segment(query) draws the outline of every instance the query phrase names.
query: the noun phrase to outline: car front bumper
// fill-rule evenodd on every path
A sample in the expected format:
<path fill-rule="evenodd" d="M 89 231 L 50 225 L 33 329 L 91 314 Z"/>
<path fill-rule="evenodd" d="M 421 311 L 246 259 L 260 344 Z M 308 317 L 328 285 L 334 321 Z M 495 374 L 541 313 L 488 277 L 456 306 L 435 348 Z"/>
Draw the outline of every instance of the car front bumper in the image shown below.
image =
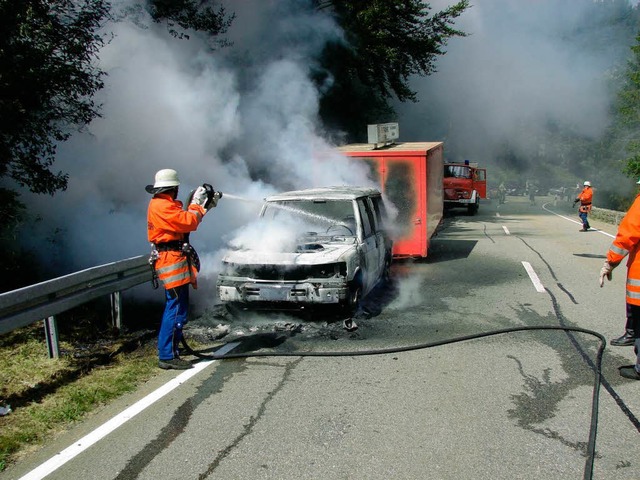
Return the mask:
<path fill-rule="evenodd" d="M 233 281 L 218 281 L 217 290 L 221 302 L 239 302 L 243 303 L 262 302 L 308 304 L 341 304 L 348 298 L 348 287 L 345 281 L 338 281 L 328 282 L 324 278 L 323 281 L 287 282 Z"/>

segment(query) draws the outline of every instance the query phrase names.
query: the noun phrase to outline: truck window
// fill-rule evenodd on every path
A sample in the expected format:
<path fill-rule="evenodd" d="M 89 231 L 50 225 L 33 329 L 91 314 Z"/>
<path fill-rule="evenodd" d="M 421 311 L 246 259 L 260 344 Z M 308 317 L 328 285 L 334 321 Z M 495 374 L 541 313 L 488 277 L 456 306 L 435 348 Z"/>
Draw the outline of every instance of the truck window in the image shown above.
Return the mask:
<path fill-rule="evenodd" d="M 452 177 L 457 178 L 471 178 L 470 168 L 466 166 L 456 165 L 445 165 L 444 172 L 444 178 Z"/>
<path fill-rule="evenodd" d="M 357 203 L 363 227 L 364 235 L 365 238 L 369 236 L 373 233 L 373 228 L 374 220 L 373 215 L 369 206 L 365 201 L 366 199 L 361 198 L 357 199 Z"/>

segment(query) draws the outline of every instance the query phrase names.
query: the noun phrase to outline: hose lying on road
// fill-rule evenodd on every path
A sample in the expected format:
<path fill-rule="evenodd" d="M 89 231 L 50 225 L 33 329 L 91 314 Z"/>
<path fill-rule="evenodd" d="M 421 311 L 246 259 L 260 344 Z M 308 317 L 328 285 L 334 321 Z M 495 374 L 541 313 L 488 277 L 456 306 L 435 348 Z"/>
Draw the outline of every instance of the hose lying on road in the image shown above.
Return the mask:
<path fill-rule="evenodd" d="M 526 326 L 501 329 L 449 339 L 406 346 L 379 349 L 333 352 L 279 352 L 273 351 L 234 353 L 227 353 L 222 355 L 210 354 L 195 351 L 189 346 L 184 337 L 182 339 L 182 344 L 188 353 L 201 359 L 218 360 L 237 358 L 264 357 L 341 357 L 390 354 L 418 350 L 480 338 L 524 331 L 555 330 L 559 331 L 583 333 L 597 337 L 600 341 L 595 364 L 592 366 L 595 374 L 592 398 L 591 419 L 589 438 L 583 480 L 591 480 L 593 476 L 593 465 L 595 453 L 597 425 L 599 393 L 601 382 L 601 366 L 604 349 L 606 345 L 606 340 L 603 335 L 595 331 L 574 327 L 552 326 Z"/>

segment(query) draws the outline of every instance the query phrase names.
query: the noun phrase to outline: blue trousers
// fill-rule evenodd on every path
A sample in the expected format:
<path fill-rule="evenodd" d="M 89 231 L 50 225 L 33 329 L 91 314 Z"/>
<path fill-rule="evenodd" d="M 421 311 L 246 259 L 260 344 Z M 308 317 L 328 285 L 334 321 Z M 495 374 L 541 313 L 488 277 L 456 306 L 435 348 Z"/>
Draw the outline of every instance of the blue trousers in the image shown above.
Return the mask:
<path fill-rule="evenodd" d="M 182 339 L 182 327 L 188 322 L 189 288 L 189 283 L 169 290 L 165 290 L 165 307 L 159 332 L 158 339 L 158 352 L 159 360 L 170 360 L 174 358 L 178 358 L 178 347 Z"/>
<path fill-rule="evenodd" d="M 640 373 L 640 306 L 634 305 L 627 303 L 627 321 L 626 328 L 634 330 L 635 344 L 634 350 L 636 354 L 636 363 L 635 368 L 638 373 Z"/>
<path fill-rule="evenodd" d="M 588 220 L 588 216 L 587 212 L 579 212 L 579 216 L 582 221 L 583 227 L 583 228 L 587 229 L 591 228 L 590 227 Z"/>

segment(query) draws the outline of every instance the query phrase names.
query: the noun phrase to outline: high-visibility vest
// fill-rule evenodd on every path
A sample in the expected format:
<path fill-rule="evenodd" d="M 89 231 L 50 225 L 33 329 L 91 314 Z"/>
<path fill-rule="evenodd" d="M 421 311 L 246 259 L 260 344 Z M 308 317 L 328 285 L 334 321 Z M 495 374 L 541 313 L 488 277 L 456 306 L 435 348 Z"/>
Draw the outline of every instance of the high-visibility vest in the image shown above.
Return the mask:
<path fill-rule="evenodd" d="M 626 295 L 627 303 L 640 306 L 640 259 L 636 257 L 640 248 L 640 195 L 638 195 L 624 217 L 619 226 L 617 234 L 610 247 L 607 253 L 607 261 L 614 265 L 619 264 L 628 255 L 627 266 Z"/>
<path fill-rule="evenodd" d="M 147 214 L 148 241 L 156 245 L 162 245 L 171 242 L 184 242 L 185 234 L 196 230 L 201 222 L 205 212 L 202 206 L 193 204 L 189 205 L 189 209 L 184 211 L 182 202 L 174 199 L 168 194 L 161 193 L 155 195 L 150 201 Z M 159 248 L 158 258 L 155 264 L 156 273 L 164 288 L 169 289 L 190 283 L 193 287 L 197 289 L 197 272 L 194 266 L 189 264 L 187 256 L 182 250 L 177 247 L 166 250 Z"/>
<path fill-rule="evenodd" d="M 580 200 L 581 204 L 578 211 L 585 213 L 590 213 L 592 205 L 593 192 L 590 187 L 584 187 L 582 191 L 577 198 Z"/>

